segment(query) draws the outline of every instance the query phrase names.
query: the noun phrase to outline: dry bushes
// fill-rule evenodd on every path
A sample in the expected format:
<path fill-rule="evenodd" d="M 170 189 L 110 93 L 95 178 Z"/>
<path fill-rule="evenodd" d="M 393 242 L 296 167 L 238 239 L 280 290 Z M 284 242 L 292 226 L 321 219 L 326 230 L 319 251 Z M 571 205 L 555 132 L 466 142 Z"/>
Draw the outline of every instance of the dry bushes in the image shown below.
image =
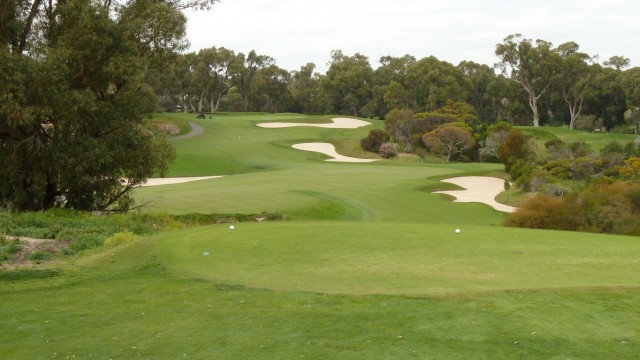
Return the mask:
<path fill-rule="evenodd" d="M 520 208 L 506 219 L 506 226 L 551 229 L 634 235 L 640 235 L 640 184 L 632 182 L 617 182 L 610 184 L 605 183 L 592 185 L 578 193 L 574 193 L 561 197 L 553 197 L 541 195 L 535 195 L 522 204 Z"/>

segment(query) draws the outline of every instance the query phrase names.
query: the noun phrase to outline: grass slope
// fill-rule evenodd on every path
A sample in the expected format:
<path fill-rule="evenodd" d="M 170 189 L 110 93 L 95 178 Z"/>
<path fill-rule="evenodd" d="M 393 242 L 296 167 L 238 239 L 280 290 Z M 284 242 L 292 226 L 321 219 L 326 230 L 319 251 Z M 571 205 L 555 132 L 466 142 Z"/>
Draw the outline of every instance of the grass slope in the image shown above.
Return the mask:
<path fill-rule="evenodd" d="M 557 138 L 568 144 L 579 140 L 583 140 L 593 148 L 591 149 L 598 151 L 605 147 L 609 142 L 616 141 L 622 144 L 624 144 L 635 140 L 636 136 L 628 134 L 591 133 L 570 129 L 566 127 L 537 127 L 527 126 L 518 128 L 530 134 L 543 143 L 553 139 Z"/>
<path fill-rule="evenodd" d="M 65 358 L 131 359 L 136 358 L 171 359 L 253 358 L 418 359 L 528 359 L 533 358 L 634 359 L 640 350 L 637 339 L 640 328 L 640 289 L 632 287 L 553 288 L 499 291 L 477 291 L 463 290 L 438 295 L 342 294 L 269 289 L 225 282 L 222 275 L 210 273 L 198 276 L 187 269 L 190 259 L 167 260 L 168 240 L 181 249 L 200 240 L 188 231 L 169 235 L 158 248 L 158 239 L 150 238 L 80 260 L 76 268 L 64 268 L 60 276 L 47 279 L 24 281 L 1 281 L 0 301 L 3 305 L 0 350 L 6 359 Z M 472 246 L 455 258 L 443 249 L 444 258 L 434 260 L 438 264 L 461 269 L 484 259 Z M 554 272 L 541 267 L 529 273 L 500 271 L 524 284 L 538 277 L 537 271 Z M 238 264 L 257 256 L 270 263 L 273 250 L 262 253 L 262 248 L 252 248 L 238 259 Z M 393 276 L 382 271 L 378 289 L 397 286 Z M 541 253 L 552 253 L 562 246 L 546 243 L 531 246 Z M 607 272 L 625 277 L 626 264 L 610 267 Z M 613 252 L 605 258 L 628 258 L 621 247 L 617 251 L 606 245 Z M 245 269 L 247 277 L 260 276 L 262 268 Z M 347 261 L 356 275 L 366 272 L 355 262 Z M 321 253 L 331 253 L 338 248 L 337 240 Z M 556 259 L 563 261 L 573 251 L 565 249 Z M 250 245 L 235 243 L 229 251 L 234 252 Z M 307 280 L 312 287 L 323 269 L 316 269 L 317 277 Z M 528 247 L 521 245 L 522 257 L 530 256 Z M 266 231 L 272 242 L 278 229 Z M 297 256 L 295 272 L 305 259 Z M 425 254 L 434 249 L 423 241 Z M 288 257 L 295 257 L 296 249 L 289 249 Z M 616 238 L 626 245 L 633 239 Z M 395 245 L 387 244 L 390 250 L 401 251 Z M 401 266 L 405 259 L 398 259 L 393 266 Z M 587 270 L 587 265 L 566 264 Z M 506 247 L 502 254 L 515 257 Z M 345 244 L 348 249 L 355 250 L 354 244 Z M 575 249 L 575 254 L 582 257 L 582 250 Z M 243 233 L 245 228 L 239 226 L 237 234 Z M 609 241 L 600 237 L 600 245 Z M 414 239 L 413 249 L 420 248 Z M 524 235 L 534 241 L 535 235 Z M 567 245 L 576 245 L 576 238 Z"/>
<path fill-rule="evenodd" d="M 346 156 L 372 156 L 358 151 L 358 141 L 381 122 L 356 130 L 309 128 L 265 129 L 254 126 L 261 121 L 328 122 L 331 117 L 290 114 L 228 114 L 197 121 L 192 115 L 176 114 L 175 119 L 197 123 L 206 130 L 198 137 L 173 141 L 179 154 L 169 176 L 227 175 L 219 179 L 136 190 L 138 200 L 153 200 L 148 211 L 183 214 L 195 212 L 252 213 L 275 211 L 286 214 L 290 221 L 267 223 L 240 223 L 232 232 L 226 224 L 166 232 L 115 248 L 103 248 L 49 268 L 0 273 L 1 304 L 0 353 L 6 359 L 74 358 L 123 359 L 272 359 L 276 358 L 353 359 L 538 359 L 635 359 L 640 351 L 640 267 L 638 238 L 618 236 L 502 228 L 503 214 L 483 205 L 453 203 L 429 192 L 444 187 L 436 179 L 496 172 L 501 167 L 494 164 L 426 164 L 412 158 L 361 164 L 324 163 L 324 155 L 290 149 L 292 144 L 310 141 L 332 142 Z"/>

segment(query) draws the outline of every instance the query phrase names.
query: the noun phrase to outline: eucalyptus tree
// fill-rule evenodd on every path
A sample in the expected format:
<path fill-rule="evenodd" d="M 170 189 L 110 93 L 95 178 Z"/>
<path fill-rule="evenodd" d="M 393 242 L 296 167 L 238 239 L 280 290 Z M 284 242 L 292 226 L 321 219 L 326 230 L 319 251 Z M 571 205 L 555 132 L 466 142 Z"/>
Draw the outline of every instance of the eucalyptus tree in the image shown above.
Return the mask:
<path fill-rule="evenodd" d="M 552 43 L 542 40 L 536 40 L 535 43 L 530 39 L 523 38 L 521 34 L 514 34 L 506 37 L 502 43 L 496 45 L 495 53 L 500 60 L 495 66 L 506 76 L 518 83 L 527 92 L 529 100 L 529 106 L 533 115 L 533 126 L 539 126 L 540 122 L 540 117 L 538 105 L 539 100 L 549 88 L 558 69 L 558 54 L 552 47 Z"/>
<path fill-rule="evenodd" d="M 593 81 L 585 96 L 584 104 L 588 113 L 592 114 L 602 121 L 608 131 L 620 125 L 624 124 L 624 114 L 627 108 L 627 102 L 624 84 L 624 73 L 620 70 L 595 64 L 592 69 L 593 73 Z"/>
<path fill-rule="evenodd" d="M 186 48 L 185 31 L 186 18 L 180 10 L 189 7 L 209 7 L 215 0 L 187 1 L 168 0 L 108 1 L 64 0 L 3 1 L 0 16 L 0 114 L 0 162 L 2 169 L 0 184 L 0 205 L 22 210 L 42 210 L 58 205 L 84 210 L 127 209 L 131 206 L 130 190 L 144 182 L 152 174 L 164 171 L 175 154 L 166 139 L 153 137 L 143 128 L 144 114 L 154 109 L 156 104 L 153 90 L 144 81 L 145 71 L 152 66 L 162 66 L 177 52 Z"/>
<path fill-rule="evenodd" d="M 415 108 L 415 104 L 410 93 L 404 86 L 410 66 L 416 63 L 416 58 L 410 55 L 405 55 L 401 57 L 382 56 L 379 61 L 380 65 L 374 72 L 373 101 L 375 105 L 376 115 L 380 118 L 393 109 L 411 109 Z"/>
<path fill-rule="evenodd" d="M 640 135 L 640 67 L 635 67 L 624 72 L 624 88 L 626 96 L 627 106 L 627 117 L 634 125 L 636 135 Z"/>
<path fill-rule="evenodd" d="M 605 60 L 603 64 L 606 66 L 611 67 L 617 70 L 621 70 L 629 66 L 630 64 L 630 59 L 627 58 L 622 56 L 617 55 L 610 57 L 606 62 Z"/>
<path fill-rule="evenodd" d="M 290 74 L 285 70 L 280 68 L 274 64 L 258 69 L 252 80 L 251 87 L 251 93 L 254 95 L 252 101 L 254 110 L 268 112 L 278 112 L 286 110 L 291 105 L 292 99 L 288 87 Z"/>
<path fill-rule="evenodd" d="M 222 98 L 233 86 L 234 79 L 238 77 L 243 68 L 243 63 L 241 58 L 236 55 L 234 51 L 223 47 L 219 48 L 212 47 L 200 50 L 197 55 L 197 62 L 198 60 L 197 71 L 198 77 L 196 81 L 200 82 L 203 90 L 208 96 L 202 96 L 202 98 L 208 97 L 209 101 L 209 108 L 211 113 L 217 113 Z"/>
<path fill-rule="evenodd" d="M 447 100 L 462 101 L 466 99 L 467 91 L 468 87 L 462 71 L 451 64 L 447 62 L 438 60 L 435 56 L 431 56 L 419 60 L 408 67 L 406 79 L 405 83 L 405 87 L 412 97 L 416 105 L 415 111 L 421 112 L 428 111 L 433 111 L 445 105 Z"/>
<path fill-rule="evenodd" d="M 497 103 L 495 99 L 491 95 L 489 91 L 490 85 L 496 80 L 496 75 L 493 69 L 486 65 L 477 63 L 470 61 L 463 61 L 456 67 L 461 70 L 466 81 L 467 91 L 466 101 L 474 108 L 478 117 L 485 122 L 492 123 L 497 120 L 495 107 Z"/>
<path fill-rule="evenodd" d="M 325 76 L 321 82 L 321 86 L 322 90 L 333 106 L 332 110 L 337 113 L 348 115 L 358 116 L 362 107 L 364 107 L 371 98 L 371 83 L 373 75 L 373 70 L 369 62 L 367 57 L 357 53 L 352 56 L 346 56 L 339 50 L 335 50 L 331 52 L 331 58 L 330 66 Z"/>
<path fill-rule="evenodd" d="M 594 80 L 594 72 L 592 67 L 589 63 L 591 57 L 585 53 L 579 52 L 579 45 L 573 41 L 559 45 L 556 50 L 560 56 L 561 65 L 560 70 L 556 76 L 555 81 L 565 103 L 567 104 L 570 116 L 569 127 L 573 130 L 576 118 L 581 114 L 586 93 L 592 85 Z"/>
<path fill-rule="evenodd" d="M 259 69 L 268 67 L 275 64 L 275 59 L 266 55 L 260 55 L 255 52 L 255 50 L 251 50 L 246 56 L 242 53 L 238 53 L 238 60 L 242 61 L 243 65 L 239 70 L 233 81 L 234 88 L 236 89 L 242 100 L 244 105 L 244 111 L 253 110 L 257 109 L 256 99 L 261 95 L 253 91 L 256 87 L 252 85 L 254 78 L 259 70 Z"/>
<path fill-rule="evenodd" d="M 302 112 L 307 114 L 321 112 L 318 105 L 319 97 L 319 86 L 320 78 L 318 74 L 314 72 L 315 68 L 315 63 L 308 63 L 305 65 L 300 67 L 300 70 L 291 72 L 289 87 L 294 103 L 294 111 Z"/>

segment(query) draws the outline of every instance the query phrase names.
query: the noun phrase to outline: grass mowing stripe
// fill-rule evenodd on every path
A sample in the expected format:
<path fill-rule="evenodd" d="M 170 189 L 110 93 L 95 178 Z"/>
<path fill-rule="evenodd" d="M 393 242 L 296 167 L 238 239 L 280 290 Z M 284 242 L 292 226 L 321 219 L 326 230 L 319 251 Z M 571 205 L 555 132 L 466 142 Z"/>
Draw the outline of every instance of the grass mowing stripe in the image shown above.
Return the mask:
<path fill-rule="evenodd" d="M 626 286 L 640 286 L 640 262 L 635 255 L 640 248 L 635 238 L 591 235 L 587 238 L 579 233 L 513 229 L 497 229 L 493 227 L 461 226 L 462 234 L 455 234 L 453 225 L 331 222 L 239 224 L 234 231 L 219 226 L 160 234 L 161 258 L 170 270 L 188 276 L 195 276 L 218 282 L 285 291 L 299 291 L 353 294 L 432 295 L 515 289 Z"/>
<path fill-rule="evenodd" d="M 68 270 L 63 277 L 55 278 L 56 287 L 46 286 L 52 280 L 35 280 L 3 286 L 0 301 L 3 305 L 0 351 L 6 359 L 54 358 L 137 358 L 172 359 L 247 358 L 258 359 L 291 358 L 381 359 L 395 358 L 508 359 L 548 358 L 634 359 L 640 351 L 637 335 L 640 330 L 640 290 L 635 288 L 545 289 L 517 291 L 468 292 L 435 296 L 354 295 L 262 290 L 228 285 L 202 277 L 174 276 L 164 266 L 166 247 L 156 248 L 157 238 L 149 238 L 106 253 L 91 259 L 92 266 L 74 274 L 78 270 Z M 189 242 L 189 233 L 179 232 L 183 241 Z"/>

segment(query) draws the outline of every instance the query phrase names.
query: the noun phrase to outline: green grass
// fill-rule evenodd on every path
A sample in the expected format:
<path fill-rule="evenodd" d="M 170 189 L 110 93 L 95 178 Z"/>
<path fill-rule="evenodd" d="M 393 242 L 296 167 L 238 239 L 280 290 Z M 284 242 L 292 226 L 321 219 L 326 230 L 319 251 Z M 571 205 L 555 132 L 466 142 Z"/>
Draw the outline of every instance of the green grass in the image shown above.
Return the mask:
<path fill-rule="evenodd" d="M 504 214 L 480 204 L 455 203 L 431 191 L 451 187 L 437 180 L 460 175 L 501 175 L 501 166 L 494 164 L 430 164 L 411 157 L 364 164 L 325 163 L 326 156 L 292 149 L 292 143 L 330 141 L 343 155 L 365 157 L 357 142 L 381 122 L 356 130 L 309 128 L 261 129 L 255 124 L 268 121 L 329 122 L 330 116 L 255 114 L 218 114 L 199 121 L 191 114 L 170 114 L 180 121 L 194 121 L 206 130 L 198 137 L 173 141 L 179 154 L 169 176 L 226 175 L 218 179 L 135 190 L 138 201 L 152 201 L 142 214 L 110 218 L 117 226 L 99 225 L 95 219 L 78 217 L 76 222 L 59 217 L 59 227 L 52 226 L 56 215 L 0 215 L 0 228 L 56 234 L 63 228 L 102 228 L 105 235 L 128 230 L 142 238 L 118 246 L 88 250 L 57 263 L 15 271 L 0 271 L 0 354 L 6 359 L 78 358 L 121 359 L 539 359 L 635 359 L 640 351 L 640 241 L 635 237 L 503 228 Z M 148 226 L 162 220 L 165 227 L 183 227 L 185 223 L 211 224 L 219 214 L 259 214 L 265 212 L 285 215 L 288 221 L 247 223 L 200 226 L 152 234 Z M 588 142 L 597 144 L 604 135 L 543 128 L 536 131 L 540 138 L 556 136 L 567 142 L 586 134 Z"/>
<path fill-rule="evenodd" d="M 593 148 L 591 149 L 598 151 L 605 147 L 610 142 L 615 141 L 624 144 L 635 140 L 636 136 L 628 134 L 591 133 L 570 129 L 565 127 L 534 127 L 528 126 L 519 128 L 530 134 L 543 143 L 553 139 L 558 138 L 568 144 L 579 140 L 583 140 Z"/>
<path fill-rule="evenodd" d="M 577 234 L 511 230 L 523 239 L 501 245 L 498 237 L 481 236 L 488 244 L 473 241 L 472 229 L 465 228 L 459 239 L 426 241 L 422 235 L 405 234 L 398 239 L 357 242 L 355 238 L 303 247 L 298 257 L 292 232 L 271 224 L 238 227 L 232 235 L 226 226 L 181 231 L 143 240 L 79 259 L 76 264 L 44 278 L 18 281 L 0 279 L 3 309 L 0 350 L 7 359 L 60 358 L 143 358 L 166 359 L 257 358 L 423 359 L 520 359 L 539 358 L 634 359 L 639 351 L 640 289 L 632 286 L 598 286 L 598 282 L 637 276 L 637 265 L 626 250 L 637 249 L 633 238 L 593 237 L 584 245 Z M 518 285 L 515 289 L 487 289 L 474 283 L 488 279 L 469 270 L 499 270 L 501 276 Z M 595 276 L 588 286 L 553 287 L 576 278 Z M 225 245 L 229 249 L 205 247 L 213 253 L 208 258 L 200 254 L 208 232 L 212 244 Z M 380 225 L 370 233 L 402 233 L 402 226 Z M 449 280 L 442 280 L 426 271 L 429 266 L 446 267 L 435 274 L 449 274 Z M 593 259 L 592 249 L 601 253 L 604 262 L 618 261 L 616 265 L 606 267 Z M 344 226 L 335 235 L 346 235 L 350 231 L 345 223 L 328 223 L 325 232 L 330 233 L 332 225 Z M 295 233 L 317 229 L 320 224 L 298 224 Z M 323 256 L 328 266 L 315 268 L 304 263 L 317 264 Z M 263 234 L 262 241 L 242 242 L 257 234 Z M 310 279 L 294 278 L 302 268 Z M 403 291 L 412 283 L 421 291 Z M 295 288 L 312 288 L 331 291 L 303 291 Z M 224 269 L 229 267 L 237 268 L 230 276 Z M 353 283 L 351 279 L 365 277 L 364 282 Z M 372 269 L 380 280 L 369 279 Z M 207 271 L 200 259 L 211 262 Z M 543 288 L 533 288 L 536 282 L 544 282 Z M 283 280 L 266 275 L 284 275 Z M 377 250 L 366 245 L 385 246 Z"/>
<path fill-rule="evenodd" d="M 375 294 L 422 296 L 497 290 L 581 287 L 632 286 L 640 282 L 640 261 L 635 254 L 640 245 L 634 237 L 591 236 L 585 239 L 584 234 L 526 230 L 510 228 L 498 230 L 488 226 L 470 226 L 463 223 L 440 225 L 382 223 L 378 224 L 338 222 L 281 222 L 275 223 L 240 224 L 233 231 L 221 226 L 204 227 L 157 235 L 162 262 L 172 271 L 189 277 L 270 290 L 360 295 Z M 459 234 L 453 232 L 456 227 L 463 231 Z M 210 252 L 210 256 L 202 256 L 203 252 Z"/>

